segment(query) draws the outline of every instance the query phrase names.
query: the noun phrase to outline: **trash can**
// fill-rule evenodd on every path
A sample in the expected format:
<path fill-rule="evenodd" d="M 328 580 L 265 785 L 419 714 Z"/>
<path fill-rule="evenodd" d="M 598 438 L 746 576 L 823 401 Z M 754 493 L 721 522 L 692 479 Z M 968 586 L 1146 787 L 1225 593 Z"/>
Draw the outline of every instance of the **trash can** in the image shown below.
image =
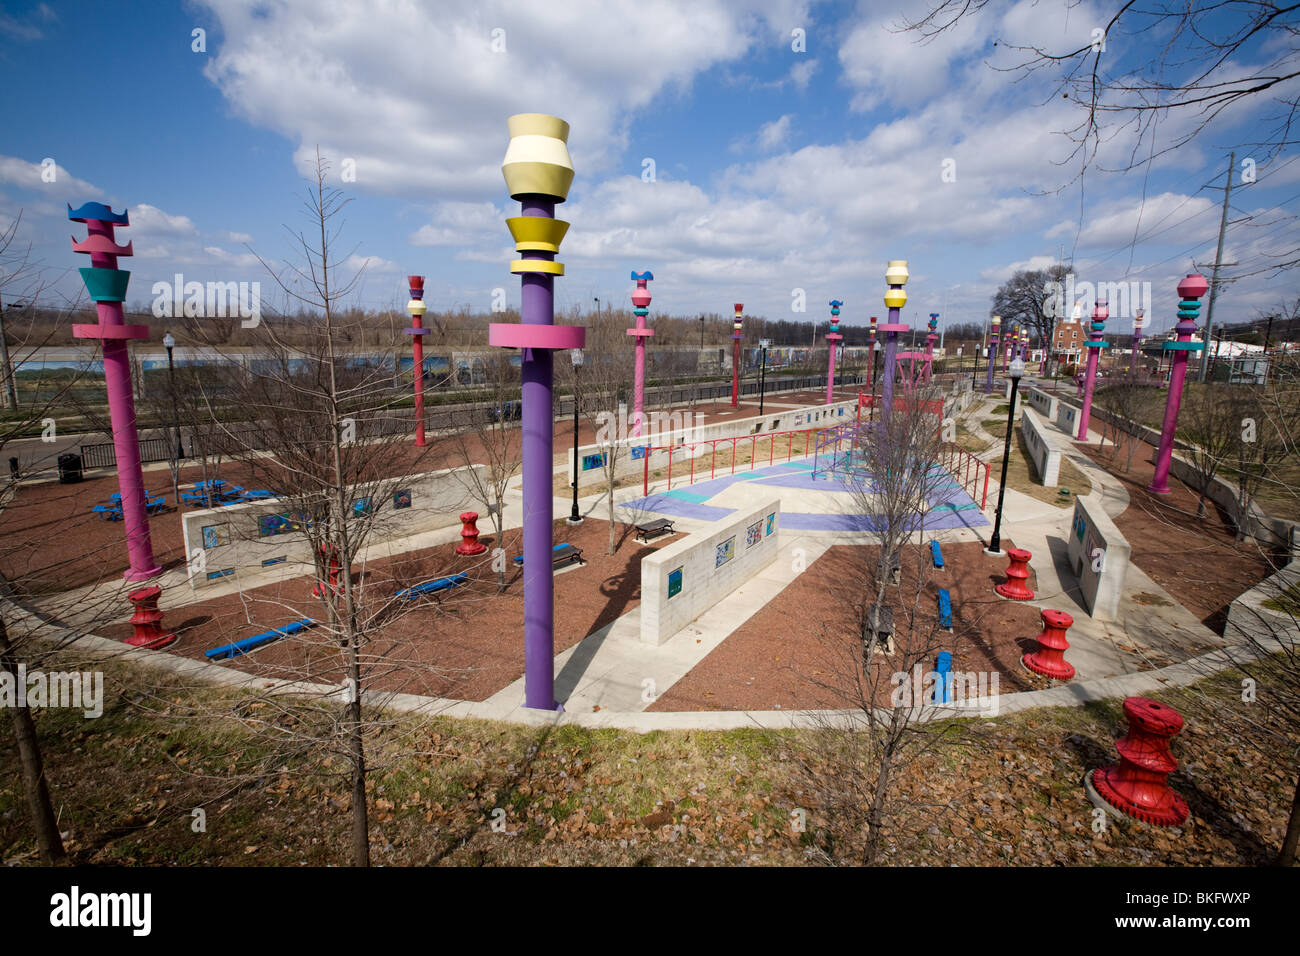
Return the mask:
<path fill-rule="evenodd" d="M 58 474 L 60 483 L 73 483 L 82 481 L 83 477 L 82 470 L 82 460 L 79 454 L 66 453 L 58 456 L 57 461 Z"/>

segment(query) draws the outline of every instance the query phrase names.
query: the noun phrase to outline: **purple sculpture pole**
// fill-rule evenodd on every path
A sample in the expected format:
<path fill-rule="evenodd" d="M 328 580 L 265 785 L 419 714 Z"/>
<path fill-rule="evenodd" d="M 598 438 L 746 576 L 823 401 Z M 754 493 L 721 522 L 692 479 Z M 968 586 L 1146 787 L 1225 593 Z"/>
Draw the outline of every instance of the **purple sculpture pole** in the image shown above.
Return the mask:
<path fill-rule="evenodd" d="M 554 217 L 555 205 L 565 200 L 573 175 L 566 144 L 569 127 L 563 120 L 541 114 L 521 114 L 508 118 L 511 139 L 502 168 L 511 197 L 520 202 L 522 215 L 506 220 L 522 258 L 511 262 L 511 272 L 521 276 L 521 323 L 493 323 L 489 329 L 489 345 L 521 349 L 525 685 L 525 707 L 548 710 L 559 709 L 554 696 L 554 594 L 552 560 L 553 518 L 553 350 L 583 347 L 585 328 L 554 325 L 554 277 L 565 272 L 555 256 L 569 224 Z"/>
<path fill-rule="evenodd" d="M 991 394 L 993 387 L 993 379 L 998 351 L 1001 316 L 995 315 L 991 319 L 990 336 L 988 351 L 988 364 L 986 372 L 986 381 L 985 394 Z"/>
<path fill-rule="evenodd" d="M 91 267 L 79 270 L 91 298 L 96 302 L 97 324 L 73 324 L 73 337 L 100 339 L 102 346 L 103 362 L 130 569 L 124 575 L 127 581 L 143 581 L 162 573 L 153 555 L 144 490 L 127 340 L 148 338 L 148 326 L 124 324 L 123 305 L 130 273 L 117 268 L 119 256 L 133 256 L 132 243 L 120 247 L 115 243 L 114 226 L 129 226 L 127 213 L 114 214 L 109 206 L 89 201 L 75 211 L 68 207 L 68 219 L 87 225 L 88 238 L 80 243 L 73 239 L 73 251 L 91 255 Z"/>
<path fill-rule="evenodd" d="M 826 404 L 830 405 L 833 401 L 833 388 L 837 345 L 842 338 L 838 330 L 840 307 L 844 304 L 839 300 L 831 300 L 829 304 L 831 309 L 830 329 L 827 335 L 829 356 L 826 396 Z"/>
<path fill-rule="evenodd" d="M 1203 349 L 1205 344 L 1191 341 L 1192 333 L 1196 330 L 1201 298 L 1210 286 L 1203 275 L 1195 273 L 1186 276 L 1176 288 L 1180 297 L 1178 317 L 1181 321 L 1176 325 L 1177 341 L 1163 343 L 1163 351 L 1173 353 L 1169 388 L 1159 447 L 1156 456 L 1153 480 L 1148 490 L 1157 494 L 1169 494 L 1167 482 L 1189 353 Z"/>
<path fill-rule="evenodd" d="M 1107 299 L 1103 297 L 1096 300 L 1091 325 L 1093 339 L 1084 343 L 1088 350 L 1088 359 L 1084 387 L 1083 403 L 1080 414 L 1079 428 L 1076 441 L 1086 442 L 1095 382 L 1101 349 L 1107 346 L 1106 342 L 1100 340 L 1108 314 Z"/>
<path fill-rule="evenodd" d="M 655 279 L 650 271 L 639 274 L 632 271 L 631 278 L 637 282 L 637 287 L 632 294 L 632 300 L 635 307 L 636 328 L 627 330 L 628 335 L 635 336 L 634 408 L 631 437 L 641 437 L 644 419 L 643 398 L 646 338 L 654 335 L 654 331 L 645 327 L 645 322 L 651 297 L 646 283 Z"/>
<path fill-rule="evenodd" d="M 886 420 L 893 408 L 893 392 L 899 332 L 908 330 L 908 326 L 898 321 L 902 307 L 906 302 L 906 294 L 903 288 L 909 276 L 906 260 L 891 260 L 884 276 L 889 287 L 883 302 L 889 308 L 888 322 L 880 325 L 879 330 L 886 333 L 884 352 L 884 367 L 882 373 L 882 422 Z"/>

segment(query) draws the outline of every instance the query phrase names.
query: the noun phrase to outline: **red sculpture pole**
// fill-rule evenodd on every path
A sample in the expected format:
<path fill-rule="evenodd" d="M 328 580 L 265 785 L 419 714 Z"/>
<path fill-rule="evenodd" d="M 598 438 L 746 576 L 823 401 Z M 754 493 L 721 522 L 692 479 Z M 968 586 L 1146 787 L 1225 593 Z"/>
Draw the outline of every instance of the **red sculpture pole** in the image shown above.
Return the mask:
<path fill-rule="evenodd" d="M 427 312 L 423 300 L 424 276 L 408 276 L 410 297 L 407 308 L 412 317 L 413 327 L 404 331 L 413 338 L 413 366 L 416 428 L 415 445 L 420 448 L 426 445 L 423 382 L 424 373 L 422 337 L 430 332 L 422 326 L 422 316 Z"/>
<path fill-rule="evenodd" d="M 996 593 L 1008 599 L 1015 600 L 1033 600 L 1034 592 L 1027 587 L 1029 572 L 1028 563 L 1032 556 L 1029 551 L 1017 548 L 1008 548 L 1007 553 L 1010 563 L 1006 573 L 1008 579 L 1005 583 L 997 585 L 995 589 Z"/>
<path fill-rule="evenodd" d="M 739 377 L 740 347 L 742 323 L 743 303 L 734 303 L 735 312 L 733 323 L 733 376 L 731 406 L 737 408 L 739 392 Z"/>
<path fill-rule="evenodd" d="M 869 335 L 867 372 L 868 376 L 867 389 L 868 393 L 874 395 L 874 367 L 875 351 L 877 343 L 876 337 L 878 320 L 876 316 L 871 316 L 869 322 Z"/>
<path fill-rule="evenodd" d="M 478 540 L 479 534 L 476 524 L 479 516 L 477 512 L 460 513 L 459 518 L 463 524 L 461 533 L 462 543 L 455 548 L 457 555 L 472 556 L 484 553 L 488 548 Z"/>
<path fill-rule="evenodd" d="M 161 624 L 164 614 L 157 606 L 161 591 L 160 586 L 152 585 L 128 593 L 128 599 L 134 606 L 134 612 L 130 620 L 134 634 L 124 642 L 134 647 L 145 649 L 159 649 L 176 642 L 176 635 L 172 633 L 163 633 Z"/>
<path fill-rule="evenodd" d="M 1039 647 L 1037 651 L 1023 655 L 1021 660 L 1024 666 L 1035 673 L 1057 680 L 1070 680 L 1075 674 L 1075 668 L 1065 660 L 1064 653 L 1069 647 L 1065 632 L 1073 625 L 1073 618 L 1067 613 L 1059 610 L 1043 609 L 1041 613 L 1043 624 L 1043 631 L 1036 637 Z"/>
<path fill-rule="evenodd" d="M 1123 708 L 1129 723 L 1127 735 L 1116 742 L 1121 763 L 1090 771 L 1085 778 L 1085 788 L 1125 815 L 1155 826 L 1179 826 L 1185 822 L 1189 814 L 1187 804 L 1168 785 L 1167 778 L 1178 766 L 1170 751 L 1170 739 L 1181 731 L 1184 721 L 1180 714 L 1169 706 L 1148 698 L 1130 697 L 1124 701 Z"/>

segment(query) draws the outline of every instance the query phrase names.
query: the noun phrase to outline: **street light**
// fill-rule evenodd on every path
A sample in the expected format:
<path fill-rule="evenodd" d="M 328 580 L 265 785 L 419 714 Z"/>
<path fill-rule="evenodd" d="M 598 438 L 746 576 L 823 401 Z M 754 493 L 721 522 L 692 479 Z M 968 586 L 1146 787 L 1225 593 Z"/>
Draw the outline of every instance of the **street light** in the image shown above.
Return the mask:
<path fill-rule="evenodd" d="M 762 362 L 760 376 L 760 416 L 763 416 L 765 386 L 765 374 L 767 351 L 771 344 L 771 340 L 766 338 L 762 338 L 759 343 L 762 351 Z"/>
<path fill-rule="evenodd" d="M 570 351 L 574 377 L 573 461 L 573 492 L 571 513 L 566 523 L 572 526 L 581 524 L 583 520 L 579 510 L 578 499 L 578 477 L 580 468 L 579 457 L 579 373 L 584 361 L 583 349 L 575 348 Z"/>
<path fill-rule="evenodd" d="M 173 425 L 176 441 L 176 457 L 178 462 L 184 459 L 184 453 L 179 426 L 177 395 L 174 380 L 174 372 L 173 351 L 175 344 L 175 340 L 171 333 L 166 332 L 162 341 L 168 357 L 169 387 L 171 394 L 173 409 Z"/>
<path fill-rule="evenodd" d="M 988 548 L 984 549 L 984 553 L 999 556 L 1003 554 L 1000 545 L 1000 528 L 1006 483 L 1018 383 L 1025 370 L 1025 364 L 1022 359 L 1017 358 L 1009 364 L 1008 375 L 1011 382 L 1010 400 L 1005 437 L 1002 467 L 994 529 Z"/>

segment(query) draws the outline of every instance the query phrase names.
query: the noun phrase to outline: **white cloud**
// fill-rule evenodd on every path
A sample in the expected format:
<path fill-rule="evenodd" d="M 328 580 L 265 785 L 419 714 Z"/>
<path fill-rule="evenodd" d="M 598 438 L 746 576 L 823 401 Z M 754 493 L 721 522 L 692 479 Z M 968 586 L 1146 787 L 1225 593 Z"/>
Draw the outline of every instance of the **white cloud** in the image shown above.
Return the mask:
<path fill-rule="evenodd" d="M 61 196 L 79 195 L 86 196 L 98 195 L 101 191 L 92 184 L 71 175 L 66 168 L 55 162 L 50 168 L 39 162 L 32 162 L 8 155 L 0 157 L 0 183 L 48 195 Z M 45 182 L 51 169 L 54 175 L 54 182 Z"/>
<path fill-rule="evenodd" d="M 250 244 L 254 241 L 252 235 L 244 232 L 227 231 L 223 235 L 227 241 L 243 244 Z"/>
<path fill-rule="evenodd" d="M 245 268 L 256 266 L 260 264 L 258 258 L 253 254 L 248 252 L 238 253 L 232 253 L 217 246 L 204 246 L 203 251 L 210 259 L 222 264 Z"/>
<path fill-rule="evenodd" d="M 169 214 L 159 208 L 146 203 L 141 203 L 128 210 L 133 236 L 147 237 L 168 236 L 193 236 L 198 234 L 198 229 L 188 216 Z"/>

